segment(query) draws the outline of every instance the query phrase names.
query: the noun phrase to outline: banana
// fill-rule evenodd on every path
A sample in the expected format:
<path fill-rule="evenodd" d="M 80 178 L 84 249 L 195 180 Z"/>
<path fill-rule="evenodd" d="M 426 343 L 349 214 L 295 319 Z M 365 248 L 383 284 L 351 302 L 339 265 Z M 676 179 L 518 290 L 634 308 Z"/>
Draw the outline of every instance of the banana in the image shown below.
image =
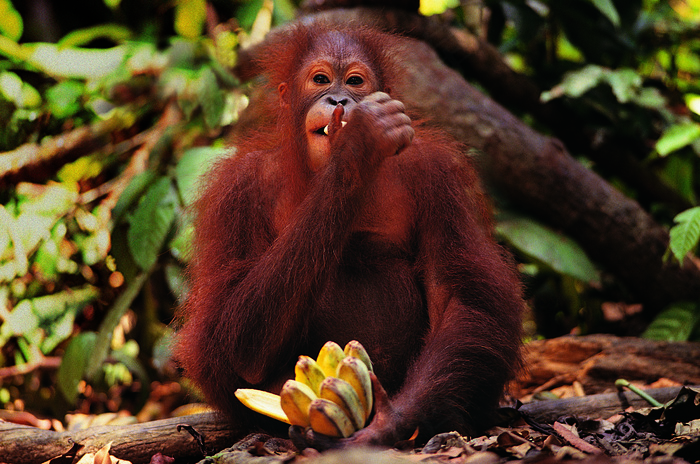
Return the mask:
<path fill-rule="evenodd" d="M 344 438 L 348 437 L 354 433 L 355 429 L 350 419 L 343 411 L 339 405 L 329 400 L 321 398 L 318 398 L 312 401 L 309 411 L 309 418 L 311 427 L 314 431 L 331 437 Z"/>
<path fill-rule="evenodd" d="M 347 381 L 334 377 L 327 377 L 321 384 L 319 397 L 327 399 L 339 405 L 343 411 L 351 420 L 355 429 L 358 430 L 364 427 L 366 416 L 365 411 L 359 397 L 353 387 Z"/>
<path fill-rule="evenodd" d="M 290 424 L 306 427 L 310 426 L 309 417 L 309 409 L 311 402 L 318 397 L 310 387 L 303 383 L 291 379 L 286 381 L 282 388 L 280 395 L 280 404 L 283 411 L 288 419 Z"/>
<path fill-rule="evenodd" d="M 266 391 L 251 389 L 236 389 L 235 396 L 246 406 L 255 411 L 283 422 L 290 423 L 290 421 L 280 405 L 281 400 L 280 396 Z"/>
<path fill-rule="evenodd" d="M 368 353 L 358 341 L 353 340 L 342 349 L 337 343 L 330 341 L 324 344 L 315 360 L 307 356 L 300 356 L 295 366 L 295 378 L 286 381 L 279 396 L 265 391 L 250 389 L 237 389 L 235 394 L 243 404 L 257 412 L 287 423 L 304 427 L 311 427 L 314 431 L 333 437 L 347 437 L 364 426 L 371 413 L 373 405 L 373 396 L 371 380 L 369 374 L 373 369 Z"/>
<path fill-rule="evenodd" d="M 308 385 L 317 396 L 318 396 L 320 384 L 326 376 L 325 375 L 315 360 L 307 356 L 301 355 L 299 358 L 295 366 L 295 380 Z"/>
<path fill-rule="evenodd" d="M 344 352 L 345 356 L 352 356 L 357 358 L 364 362 L 369 371 L 369 372 L 373 372 L 373 368 L 372 363 L 369 356 L 367 352 L 361 343 L 355 340 L 352 340 L 345 345 Z"/>
<path fill-rule="evenodd" d="M 317 362 L 326 376 L 326 377 L 335 376 L 338 363 L 346 356 L 342 348 L 336 342 L 329 341 L 324 344 L 317 357 Z"/>
<path fill-rule="evenodd" d="M 339 363 L 336 377 L 346 381 L 351 385 L 357 394 L 362 405 L 363 410 L 365 414 L 365 420 L 370 416 L 373 404 L 373 396 L 371 380 L 369 376 L 369 371 L 364 362 L 357 358 L 352 356 L 348 356 Z"/>

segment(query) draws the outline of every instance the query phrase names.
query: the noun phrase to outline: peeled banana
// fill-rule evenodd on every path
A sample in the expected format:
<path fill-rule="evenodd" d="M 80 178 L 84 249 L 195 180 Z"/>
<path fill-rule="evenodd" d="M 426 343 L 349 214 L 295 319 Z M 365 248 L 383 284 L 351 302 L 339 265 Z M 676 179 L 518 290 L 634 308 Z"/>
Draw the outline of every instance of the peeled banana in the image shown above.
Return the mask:
<path fill-rule="evenodd" d="M 290 424 L 290 420 L 281 407 L 281 396 L 265 391 L 253 389 L 237 389 L 235 392 L 236 397 L 246 406 L 251 409 L 272 418 L 279 420 Z"/>
<path fill-rule="evenodd" d="M 371 413 L 373 405 L 372 385 L 369 374 L 372 370 L 372 364 L 366 351 L 360 343 L 353 340 L 346 345 L 344 349 L 334 342 L 327 342 L 321 349 L 316 360 L 306 356 L 300 356 L 295 367 L 295 379 L 288 380 L 284 385 L 279 396 L 264 391 L 248 389 L 238 389 L 235 395 L 247 406 L 256 411 L 290 424 L 305 427 L 310 427 L 316 432 L 333 437 L 348 437 L 364 426 Z"/>

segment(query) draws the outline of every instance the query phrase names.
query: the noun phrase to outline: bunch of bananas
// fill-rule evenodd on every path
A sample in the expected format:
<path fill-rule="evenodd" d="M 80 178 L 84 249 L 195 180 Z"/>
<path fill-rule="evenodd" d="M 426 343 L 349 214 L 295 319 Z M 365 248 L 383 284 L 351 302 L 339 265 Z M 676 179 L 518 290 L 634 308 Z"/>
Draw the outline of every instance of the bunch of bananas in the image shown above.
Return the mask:
<path fill-rule="evenodd" d="M 238 389 L 235 394 L 244 405 L 258 412 L 294 425 L 309 427 L 316 432 L 333 437 L 347 437 L 364 427 L 372 409 L 373 402 L 372 387 L 369 374 L 372 370 L 372 364 L 364 347 L 358 341 L 350 341 L 343 350 L 336 342 L 329 341 L 322 347 L 316 360 L 306 356 L 300 356 L 295 368 L 295 379 L 288 380 L 284 385 L 279 396 L 268 392 L 250 389 Z"/>

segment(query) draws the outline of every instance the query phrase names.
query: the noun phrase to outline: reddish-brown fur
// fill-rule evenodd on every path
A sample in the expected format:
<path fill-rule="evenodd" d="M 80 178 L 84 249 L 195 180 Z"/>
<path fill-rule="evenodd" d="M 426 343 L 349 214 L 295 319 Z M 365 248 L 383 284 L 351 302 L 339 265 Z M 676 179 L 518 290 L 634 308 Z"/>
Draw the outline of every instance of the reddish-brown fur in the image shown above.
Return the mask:
<path fill-rule="evenodd" d="M 380 117 L 358 104 L 350 113 L 348 125 L 332 134 L 329 163 L 316 171 L 309 168 L 304 118 L 316 97 L 303 92 L 300 67 L 319 52 L 350 54 L 350 60 L 360 60 L 378 75 L 373 91 L 390 89 L 395 69 L 390 60 L 396 38 L 365 29 L 348 29 L 337 33 L 324 26 L 300 26 L 272 41 L 264 64 L 273 87 L 285 82 L 277 127 L 266 128 L 237 146 L 237 154 L 217 164 L 206 179 L 206 187 L 196 206 L 196 229 L 189 295 L 175 352 L 187 375 L 199 385 L 209 401 L 237 421 L 250 421 L 252 417 L 234 396 L 235 389 L 247 386 L 275 391 L 292 373 L 298 354 L 315 355 L 326 340 L 333 340 L 342 345 L 355 338 L 370 352 L 378 379 L 389 393 L 390 403 L 367 428 L 356 434 L 350 441 L 389 444 L 409 437 L 418 426 L 424 435 L 454 429 L 469 435 L 487 424 L 506 383 L 520 364 L 521 299 L 519 282 L 510 261 L 492 238 L 488 210 L 475 171 L 457 145 L 436 131 L 416 126 L 413 141 L 396 156 L 376 155 L 376 141 L 405 145 L 380 131 Z"/>

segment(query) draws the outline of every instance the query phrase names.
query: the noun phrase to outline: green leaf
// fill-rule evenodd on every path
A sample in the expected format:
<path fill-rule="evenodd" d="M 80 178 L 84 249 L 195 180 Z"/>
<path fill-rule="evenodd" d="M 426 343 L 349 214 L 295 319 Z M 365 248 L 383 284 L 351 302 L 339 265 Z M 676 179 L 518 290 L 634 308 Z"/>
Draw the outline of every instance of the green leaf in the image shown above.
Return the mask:
<path fill-rule="evenodd" d="M 35 298 L 31 301 L 35 312 L 44 320 L 52 320 L 61 316 L 67 312 L 77 314 L 85 305 L 99 296 L 99 289 L 90 285 L 85 285 L 84 287 L 72 288 L 68 290 L 52 294 Z"/>
<path fill-rule="evenodd" d="M 697 115 L 700 115 L 700 95 L 691 93 L 687 93 L 684 97 L 686 104 L 691 111 Z"/>
<path fill-rule="evenodd" d="M 687 122 L 685 123 L 677 124 L 670 127 L 664 132 L 657 142 L 655 147 L 660 156 L 666 156 L 671 153 L 692 143 L 697 139 L 700 138 L 700 124 Z"/>
<path fill-rule="evenodd" d="M 513 217 L 498 222 L 496 229 L 498 234 L 504 238 L 510 245 L 526 255 L 548 266 L 556 271 L 586 282 L 597 282 L 599 278 L 596 268 L 579 245 L 563 235 L 559 234 L 531 219 L 522 217 Z"/>
<path fill-rule="evenodd" d="M 12 336 L 29 334 L 39 327 L 40 321 L 38 317 L 33 310 L 32 305 L 30 300 L 21 300 L 15 307 L 0 327 L 0 332 L 3 339 Z"/>
<path fill-rule="evenodd" d="M 550 90 L 542 93 L 541 100 L 544 102 L 563 96 L 568 96 L 574 98 L 579 97 L 599 84 L 604 77 L 605 71 L 602 67 L 595 65 L 587 65 L 579 70 L 566 73 L 561 83 Z"/>
<path fill-rule="evenodd" d="M 87 379 L 94 380 L 99 372 L 102 365 L 109 353 L 113 331 L 136 297 L 149 277 L 149 273 L 141 273 L 136 276 L 128 285 L 126 289 L 118 297 L 108 311 L 106 316 L 100 325 L 99 331 L 90 355 L 85 367 L 84 372 Z"/>
<path fill-rule="evenodd" d="M 641 76 L 635 71 L 631 69 L 620 69 L 605 74 L 604 77 L 611 87 L 613 92 L 620 103 L 625 103 L 634 99 L 638 94 L 643 82 Z"/>
<path fill-rule="evenodd" d="M 32 46 L 33 50 L 28 59 L 29 63 L 51 76 L 58 77 L 82 79 L 96 79 L 104 76 L 116 70 L 123 61 L 127 50 L 126 46 L 119 46 L 107 49 L 96 49 L 62 48 L 55 44 L 41 43 Z"/>
<path fill-rule="evenodd" d="M 612 1 L 613 0 L 590 0 L 593 5 L 609 20 L 617 27 L 620 26 L 620 18 L 618 13 Z"/>
<path fill-rule="evenodd" d="M 77 30 L 69 33 L 58 42 L 58 46 L 62 48 L 82 46 L 96 39 L 105 38 L 117 43 L 123 42 L 131 37 L 131 32 L 127 27 L 116 24 L 105 24 Z"/>
<path fill-rule="evenodd" d="M 633 102 L 638 105 L 650 109 L 657 110 L 662 107 L 667 103 L 665 98 L 658 89 L 649 87 L 644 87 L 639 90 L 637 95 L 633 98 Z"/>
<path fill-rule="evenodd" d="M 41 97 L 37 90 L 29 84 L 23 82 L 17 74 L 10 72 L 2 72 L 0 75 L 0 96 L 13 103 L 20 108 L 27 108 L 39 106 L 41 103 Z"/>
<path fill-rule="evenodd" d="M 175 171 L 175 179 L 182 199 L 185 205 L 190 206 L 198 196 L 198 188 L 201 181 L 201 176 L 209 171 L 214 162 L 230 154 L 231 150 L 227 148 L 203 147 L 197 147 L 186 150 L 177 165 Z"/>
<path fill-rule="evenodd" d="M 56 118 L 63 119 L 70 117 L 79 111 L 81 107 L 81 100 L 84 90 L 84 85 L 74 80 L 68 80 L 59 83 L 47 90 L 46 96 L 49 109 Z"/>
<path fill-rule="evenodd" d="M 204 67 L 198 80 L 200 98 L 199 99 L 203 111 L 205 124 L 210 128 L 217 128 L 220 124 L 221 119 L 226 105 L 226 94 L 220 87 L 214 73 L 209 67 Z"/>
<path fill-rule="evenodd" d="M 677 303 L 659 313 L 642 334 L 642 338 L 670 341 L 687 341 L 700 321 L 700 306 L 696 303 L 687 302 L 683 303 Z"/>
<path fill-rule="evenodd" d="M 138 174 L 132 179 L 126 188 L 119 197 L 112 213 L 115 223 L 118 222 L 131 206 L 133 204 L 138 200 L 143 193 L 154 181 L 156 177 L 156 172 L 149 170 Z"/>
<path fill-rule="evenodd" d="M 131 253 L 139 267 L 147 272 L 156 262 L 158 256 L 165 244 L 167 236 L 174 222 L 178 205 L 177 196 L 169 178 L 161 176 L 149 189 L 139 204 L 134 214 L 129 220 L 128 241 Z"/>
<path fill-rule="evenodd" d="M 200 36 L 206 17 L 206 5 L 205 0 L 178 0 L 175 10 L 175 20 L 174 27 L 176 32 L 180 35 L 189 39 L 194 39 Z"/>
<path fill-rule="evenodd" d="M 419 12 L 425 16 L 429 16 L 444 13 L 447 9 L 454 8 L 460 5 L 458 0 L 420 0 Z"/>
<path fill-rule="evenodd" d="M 70 404 L 75 404 L 79 393 L 79 385 L 85 374 L 89 359 L 92 354 L 93 348 L 95 344 L 97 336 L 95 332 L 82 332 L 72 339 L 67 347 L 57 374 L 58 384 L 59 389 Z"/>
<path fill-rule="evenodd" d="M 677 260 L 682 264 L 685 256 L 693 250 L 697 245 L 700 238 L 700 207 L 694 207 L 683 212 L 677 215 L 674 219 L 678 224 L 670 229 L 670 239 L 669 248 Z"/>
<path fill-rule="evenodd" d="M 21 16 L 14 7 L 10 0 L 0 0 L 0 34 L 16 42 L 21 38 L 23 31 L 23 22 Z"/>

